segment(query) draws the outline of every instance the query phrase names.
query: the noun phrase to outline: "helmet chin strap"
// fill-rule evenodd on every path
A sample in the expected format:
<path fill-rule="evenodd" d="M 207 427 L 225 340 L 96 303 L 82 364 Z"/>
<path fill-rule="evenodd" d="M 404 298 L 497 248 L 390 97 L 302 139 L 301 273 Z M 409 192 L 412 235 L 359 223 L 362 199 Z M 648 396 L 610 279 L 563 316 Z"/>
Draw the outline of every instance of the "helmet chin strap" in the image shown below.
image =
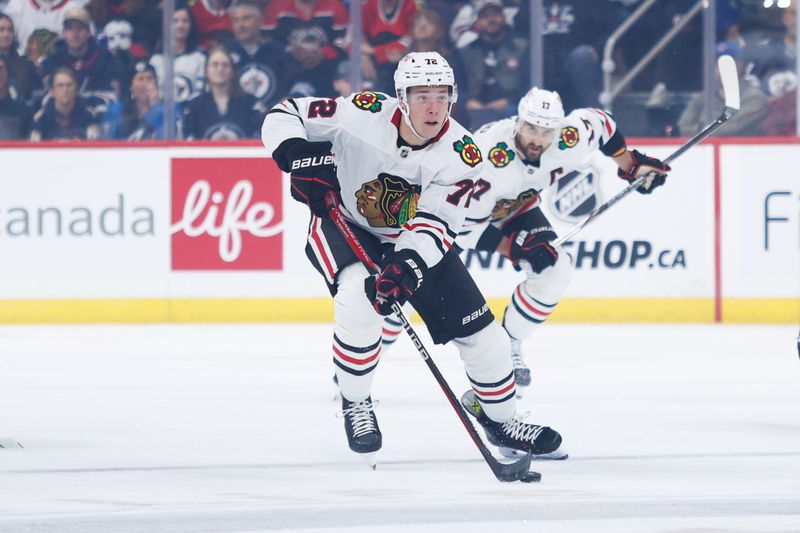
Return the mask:
<path fill-rule="evenodd" d="M 414 135 L 426 142 L 434 138 L 441 130 L 431 137 L 425 137 L 418 132 L 414 127 L 411 122 L 408 105 L 402 98 L 399 102 L 399 107 L 403 116 L 403 120 L 410 129 Z M 442 129 L 448 120 L 449 120 L 452 107 L 452 103 L 449 103 L 447 112 L 445 116 L 445 119 L 442 124 Z"/>

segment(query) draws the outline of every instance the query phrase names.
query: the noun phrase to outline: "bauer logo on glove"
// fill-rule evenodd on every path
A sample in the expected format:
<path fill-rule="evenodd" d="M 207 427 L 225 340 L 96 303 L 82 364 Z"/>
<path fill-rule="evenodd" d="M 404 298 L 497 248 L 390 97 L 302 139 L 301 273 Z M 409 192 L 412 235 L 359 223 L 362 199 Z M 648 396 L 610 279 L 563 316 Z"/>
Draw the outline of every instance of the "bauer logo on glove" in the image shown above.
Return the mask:
<path fill-rule="evenodd" d="M 427 268 L 423 260 L 414 250 L 404 249 L 393 252 L 386 257 L 380 274 L 376 279 L 373 275 L 365 280 L 365 291 L 375 310 L 382 315 L 388 315 L 392 313 L 392 305 L 395 301 L 402 306 L 422 284 Z"/>
<path fill-rule="evenodd" d="M 545 269 L 554 265 L 558 258 L 558 252 L 550 243 L 558 237 L 551 226 L 529 229 L 523 230 L 511 235 L 507 255 L 516 265 L 522 261 L 526 261 L 535 273 L 540 273 Z"/>
<path fill-rule="evenodd" d="M 314 166 L 327 165 L 334 165 L 334 160 L 332 155 L 326 155 L 324 156 L 318 156 L 308 157 L 300 159 L 294 160 L 292 163 L 291 170 L 295 170 Z"/>
<path fill-rule="evenodd" d="M 286 160 L 291 162 L 290 168 L 291 174 L 291 196 L 296 200 L 308 205 L 314 215 L 321 217 L 327 216 L 327 206 L 325 197 L 328 192 L 333 192 L 338 199 L 340 189 L 334 159 L 331 153 L 332 144 L 328 141 L 320 142 L 310 142 L 302 140 L 296 142 L 287 149 L 285 154 Z"/>

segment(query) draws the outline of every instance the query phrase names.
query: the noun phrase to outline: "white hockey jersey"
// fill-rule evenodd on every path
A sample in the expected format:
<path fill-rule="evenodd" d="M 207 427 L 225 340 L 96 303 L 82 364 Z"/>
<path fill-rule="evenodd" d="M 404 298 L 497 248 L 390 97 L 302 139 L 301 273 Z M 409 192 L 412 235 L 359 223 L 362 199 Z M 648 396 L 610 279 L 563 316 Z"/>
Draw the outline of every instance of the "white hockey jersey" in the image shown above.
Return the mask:
<path fill-rule="evenodd" d="M 183 103 L 203 92 L 205 81 L 205 69 L 206 57 L 204 53 L 197 50 L 177 55 L 173 64 L 175 101 Z M 150 63 L 155 69 L 160 89 L 163 94 L 163 84 L 165 67 L 163 54 L 155 54 L 150 58 Z"/>
<path fill-rule="evenodd" d="M 16 38 L 19 44 L 18 51 L 20 55 L 25 56 L 25 47 L 30 36 L 36 29 L 44 29 L 54 32 L 60 37 L 63 29 L 63 16 L 71 8 L 85 5 L 88 0 L 52 0 L 48 1 L 28 0 L 9 0 L 4 12 L 11 18 L 14 23 Z"/>
<path fill-rule="evenodd" d="M 311 141 L 330 141 L 340 183 L 343 212 L 346 218 L 380 238 L 382 242 L 393 242 L 396 249 L 414 249 L 430 267 L 435 265 L 452 246 L 466 214 L 464 207 L 482 161 L 482 154 L 468 131 L 451 119 L 436 138 L 422 147 L 399 146 L 399 125 L 402 118 L 396 99 L 377 92 L 362 92 L 333 100 L 310 97 L 290 99 L 277 104 L 266 118 L 262 130 L 262 142 L 270 154 L 287 138 L 302 138 Z"/>
<path fill-rule="evenodd" d="M 456 242 L 462 249 L 474 248 L 489 223 L 501 227 L 515 217 L 540 205 L 540 195 L 543 190 L 554 185 L 559 179 L 574 170 L 584 170 L 591 167 L 591 156 L 611 139 L 616 131 L 616 122 L 606 113 L 597 109 L 582 108 L 574 110 L 564 120 L 562 127 L 551 145 L 541 154 L 538 165 L 523 160 L 524 155 L 515 146 L 514 134 L 517 116 L 487 124 L 476 132 L 475 141 L 485 156 L 485 160 L 480 169 L 479 177 L 470 195 L 465 223 Z"/>

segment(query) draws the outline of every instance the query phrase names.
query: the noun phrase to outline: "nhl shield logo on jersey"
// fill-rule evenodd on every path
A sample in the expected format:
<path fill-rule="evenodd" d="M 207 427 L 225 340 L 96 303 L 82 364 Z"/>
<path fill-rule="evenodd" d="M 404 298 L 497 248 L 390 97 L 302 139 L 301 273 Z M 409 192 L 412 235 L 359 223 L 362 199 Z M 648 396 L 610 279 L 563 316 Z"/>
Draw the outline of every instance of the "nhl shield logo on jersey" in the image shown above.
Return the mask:
<path fill-rule="evenodd" d="M 453 143 L 454 150 L 460 154 L 462 160 L 469 166 L 474 167 L 482 161 L 482 156 L 480 150 L 471 137 L 464 135 L 462 139 Z"/>
<path fill-rule="evenodd" d="M 559 149 L 564 150 L 574 147 L 579 142 L 579 137 L 578 130 L 572 126 L 568 126 L 561 130 L 560 139 L 558 145 Z"/>
<path fill-rule="evenodd" d="M 558 181 L 554 193 L 548 193 L 549 212 L 561 221 L 572 224 L 582 221 L 593 210 L 603 202 L 600 184 L 600 174 L 591 170 L 574 170 L 561 177 Z"/>
<path fill-rule="evenodd" d="M 371 227 L 381 227 L 400 228 L 410 219 L 415 216 L 421 188 L 417 185 L 411 185 L 402 178 L 381 172 L 377 179 L 364 183 L 355 194 L 357 201 L 357 209 L 360 214 L 365 217 Z"/>
<path fill-rule="evenodd" d="M 515 158 L 515 154 L 513 150 L 509 149 L 507 144 L 503 142 L 500 142 L 489 151 L 488 158 L 493 165 L 498 168 L 502 168 L 508 165 Z"/>
<path fill-rule="evenodd" d="M 354 95 L 352 101 L 357 108 L 375 113 L 381 111 L 382 107 L 382 101 L 387 98 L 384 94 L 367 91 L 363 91 Z"/>

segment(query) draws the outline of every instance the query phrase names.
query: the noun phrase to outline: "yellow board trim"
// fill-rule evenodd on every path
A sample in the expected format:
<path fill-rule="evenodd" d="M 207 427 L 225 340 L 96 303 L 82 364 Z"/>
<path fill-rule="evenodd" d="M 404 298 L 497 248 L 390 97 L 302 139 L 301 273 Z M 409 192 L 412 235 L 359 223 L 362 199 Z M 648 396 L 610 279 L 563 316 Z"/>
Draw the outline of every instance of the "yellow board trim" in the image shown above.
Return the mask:
<path fill-rule="evenodd" d="M 331 298 L 183 299 L 156 299 L 31 300 L 0 300 L 0 323 L 11 324 L 51 323 L 55 324 L 80 323 L 256 323 L 329 322 L 333 321 L 333 307 Z M 714 323 L 714 300 L 710 298 L 685 299 L 651 298 L 573 298 L 563 300 L 548 321 L 560 323 Z M 723 323 L 755 323 L 800 324 L 800 299 L 725 299 L 723 303 Z M 497 318 L 501 319 L 508 300 L 503 298 L 490 298 L 489 304 Z"/>
<path fill-rule="evenodd" d="M 800 325 L 800 299 L 757 299 L 732 298 L 723 300 L 722 311 L 724 322 L 729 323 L 775 323 Z"/>

